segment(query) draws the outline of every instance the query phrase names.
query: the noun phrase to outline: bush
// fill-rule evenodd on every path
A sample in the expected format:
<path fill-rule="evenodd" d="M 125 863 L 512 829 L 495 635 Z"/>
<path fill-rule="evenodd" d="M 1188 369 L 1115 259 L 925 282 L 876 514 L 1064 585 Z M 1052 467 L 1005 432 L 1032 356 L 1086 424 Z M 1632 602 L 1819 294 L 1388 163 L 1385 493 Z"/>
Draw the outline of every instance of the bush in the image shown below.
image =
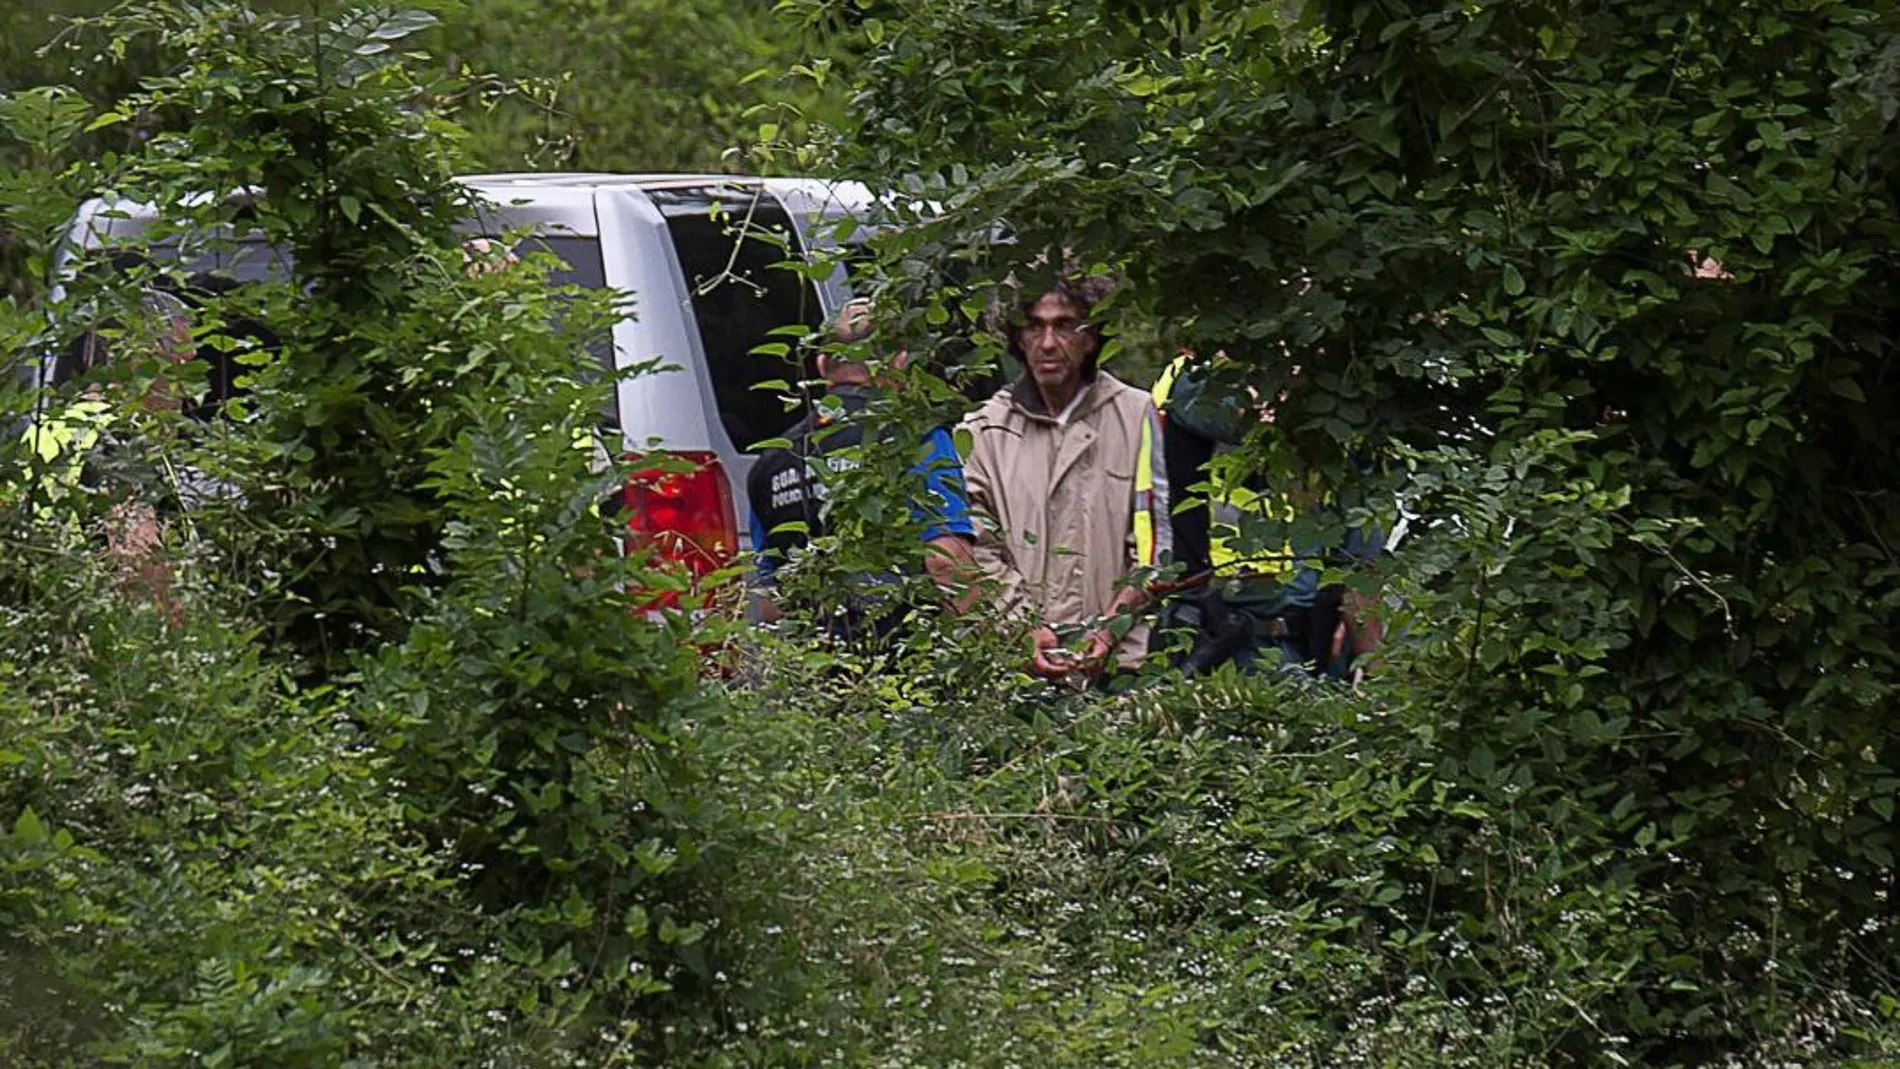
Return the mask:
<path fill-rule="evenodd" d="M 1246 365 L 1245 384 L 1278 402 L 1241 461 L 1270 479 L 1327 487 L 1346 520 L 1391 513 L 1402 496 L 1421 519 L 1387 580 L 1406 603 L 1405 683 L 1386 700 L 1416 731 L 1428 732 L 1433 778 L 1486 817 L 1431 823 L 1400 838 L 1430 845 L 1433 916 L 1464 918 L 1491 946 L 1432 970 L 1433 994 L 1452 1005 L 1565 960 L 1559 946 L 1514 965 L 1516 938 L 1555 939 L 1577 920 L 1627 928 L 1615 938 L 1569 927 L 1592 955 L 1581 986 L 1553 990 L 1590 1007 L 1539 1017 L 1526 1048 L 1566 1059 L 1699 1064 L 1742 1056 L 1839 993 L 1891 987 L 1893 873 L 1891 706 L 1899 663 L 1888 639 L 1899 533 L 1887 485 L 1894 216 L 1893 11 L 1883 5 L 1488 4 L 1429 10 L 1380 0 L 1305 4 L 1296 21 L 1237 4 L 1189 11 L 1112 4 L 899 6 L 872 28 L 844 165 L 865 177 L 900 174 L 911 199 L 941 208 L 904 238 L 906 304 L 936 308 L 927 284 L 957 255 L 1001 262 L 985 238 L 1006 217 L 1018 248 L 1063 247 L 1123 267 L 1122 314 Z M 940 57 L 962 57 L 957 93 L 941 92 Z M 1499 880 L 1527 881 L 1506 926 Z"/>
<path fill-rule="evenodd" d="M 609 388 L 585 344 L 623 311 L 614 298 L 551 288 L 546 257 L 472 273 L 451 223 L 465 208 L 454 184 L 454 131 L 417 105 L 428 90 L 386 46 L 427 24 L 417 15 L 352 9 L 324 23 L 255 17 L 240 5 L 130 6 L 99 28 L 182 61 L 95 125 L 195 106 L 190 121 L 112 165 L 97 180 L 168 209 L 154 243 L 251 230 L 294 255 L 291 278 L 205 299 L 191 324 L 205 338 L 241 319 L 261 324 L 277 344 L 245 356 L 249 392 L 203 423 L 151 400 L 203 388 L 110 324 L 136 312 L 149 271 L 94 276 L 52 311 L 58 341 L 90 325 L 119 332 L 121 360 L 45 402 L 48 413 L 89 397 L 108 404 L 112 432 L 76 481 L 7 447 L 5 600 L 10 736 L 0 796 L 10 834 L 3 859 L 10 1053 L 28 1061 L 291 1065 L 627 1064 L 641 1056 L 646 1022 L 690 1009 L 692 988 L 715 970 L 703 938 L 721 856 L 739 836 L 699 794 L 704 774 L 689 726 L 710 707 L 684 627 L 649 623 L 630 591 L 665 581 L 640 555 L 619 556 L 599 505 L 626 477 L 595 425 Z M 117 527 L 128 499 L 149 506 L 157 549 L 129 553 Z M 29 359 L 41 338 L 23 322 L 13 360 Z"/>
<path fill-rule="evenodd" d="M 511 1062 L 535 1046 L 512 991 L 535 990 L 537 974 L 506 955 L 507 928 L 463 892 L 455 859 L 406 821 L 390 762 L 353 721 L 339 691 L 300 689 L 263 653 L 257 634 L 195 567 L 175 589 L 181 624 L 129 599 L 101 565 L 84 561 L 36 568 L 34 596 L 9 600 L 3 686 L 9 732 L 0 787 L 12 824 L 1 851 L 0 911 L 8 934 L 0 977 L 6 1024 L 0 1043 L 10 1064 L 339 1064 L 355 1051 L 359 1064 L 473 1064 L 479 1056 Z"/>
<path fill-rule="evenodd" d="M 547 288 L 544 261 L 471 276 L 452 230 L 456 132 L 427 109 L 444 92 L 394 47 L 426 19 L 354 8 L 322 23 L 256 17 L 238 5 L 148 2 L 98 25 L 166 62 L 106 127 L 157 114 L 176 127 L 132 155 L 3 187 L 8 219 L 56 220 L 77 184 L 105 185 L 180 208 L 167 232 L 193 240 L 240 222 L 296 252 L 294 278 L 207 302 L 196 323 L 257 319 L 282 343 L 248 358 L 252 390 L 226 420 L 200 424 L 156 404 L 115 410 L 142 482 L 60 482 L 9 433 L 0 501 L 0 844 L 0 1053 L 21 1064 L 385 1065 L 1856 1064 L 1900 1050 L 1892 958 L 1890 559 L 1882 470 L 1887 132 L 1882 11 L 1483 6 L 1418 16 L 1381 3 L 1316 4 L 1298 36 L 1248 9 L 1186 17 L 1086 4 L 1053 21 L 973 4 L 896 24 L 867 12 L 862 166 L 930 170 L 904 186 L 933 216 L 887 236 L 892 335 L 965 366 L 985 359 L 924 337 L 976 319 L 991 279 L 943 290 L 956 268 L 1005 260 L 994 220 L 1008 217 L 1017 249 L 1072 240 L 1128 271 L 1120 315 L 1157 314 L 1147 332 L 1255 358 L 1254 386 L 1286 401 L 1242 458 L 1276 475 L 1326 477 L 1353 523 L 1402 493 L 1420 533 L 1377 577 L 1405 610 L 1384 670 L 1358 690 L 1281 678 L 1129 679 L 1104 692 L 1063 692 L 1020 675 L 1018 640 L 983 617 L 922 613 L 903 643 L 875 655 L 812 644 L 809 616 L 778 637 L 648 619 L 632 593 L 666 579 L 613 550 L 599 500 L 624 477 L 593 425 L 603 389 L 581 344 L 621 308 Z M 901 433 L 873 441 L 833 486 L 830 533 L 788 583 L 817 607 L 854 575 L 916 564 Z M 81 285 L 50 320 L 11 304 L 0 324 L 14 361 L 139 305 L 135 276 Z M 954 410 L 956 366 L 912 375 L 872 416 L 913 433 Z M 161 555 L 113 552 L 125 494 L 153 491 Z M 114 398 L 194 385 L 151 359 L 88 381 Z M 966 95 L 934 96 L 943 43 L 969 61 Z M 180 468 L 223 483 L 218 500 L 173 508 Z M 727 644 L 735 679 L 702 684 L 698 645 Z M 1774 105 L 1741 126 L 1724 92 L 1746 82 Z M 1022 83 L 1060 103 L 1047 120 L 1010 105 Z M 1746 226 L 1748 246 L 1725 245 L 1705 217 Z M 1683 101 L 1638 124 L 1628 100 Z M 1690 247 L 1727 265 L 1693 278 Z"/>
<path fill-rule="evenodd" d="M 740 696 L 715 730 L 737 805 L 776 831 L 738 860 L 736 885 L 771 891 L 743 930 L 725 933 L 731 982 L 720 990 L 723 1029 L 685 1037 L 669 1056 L 706 1065 L 1561 1065 L 1635 1058 L 1647 1036 L 1618 1028 L 1651 975 L 1686 976 L 1672 954 L 1674 894 L 1644 888 L 1612 844 L 1565 839 L 1527 822 L 1524 792 L 1487 793 L 1445 777 L 1440 740 L 1456 723 L 1405 701 L 1408 684 L 1393 676 L 1364 690 L 1234 675 L 1158 684 L 1115 698 L 1058 694 L 1006 671 L 966 690 L 935 689 L 927 706 L 914 697 L 944 683 L 923 652 L 897 672 L 859 678 L 770 646 L 754 651 L 774 689 Z M 1874 1065 L 1897 1050 L 1891 997 L 1843 990 L 1829 977 L 1790 971 L 1776 1005 L 1723 1019 L 1736 1040 L 1728 1064 Z"/>

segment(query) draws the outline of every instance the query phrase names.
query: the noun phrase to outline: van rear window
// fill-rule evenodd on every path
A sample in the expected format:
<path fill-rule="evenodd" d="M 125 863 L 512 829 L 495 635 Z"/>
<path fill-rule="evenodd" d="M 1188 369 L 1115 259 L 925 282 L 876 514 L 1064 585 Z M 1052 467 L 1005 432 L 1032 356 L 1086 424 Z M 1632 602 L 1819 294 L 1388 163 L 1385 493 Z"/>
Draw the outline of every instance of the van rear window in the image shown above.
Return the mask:
<path fill-rule="evenodd" d="M 772 334 L 775 328 L 798 325 L 815 331 L 824 316 L 814 286 L 786 263 L 804 258 L 804 251 L 786 208 L 764 191 L 733 184 L 649 190 L 665 217 L 689 291 L 721 421 L 734 446 L 750 451 L 757 442 L 780 436 L 800 415 L 786 410 L 778 392 L 756 388 L 771 380 L 796 380 L 806 375 L 798 360 L 756 354 L 753 350 L 769 342 L 796 343 L 796 339 Z"/>

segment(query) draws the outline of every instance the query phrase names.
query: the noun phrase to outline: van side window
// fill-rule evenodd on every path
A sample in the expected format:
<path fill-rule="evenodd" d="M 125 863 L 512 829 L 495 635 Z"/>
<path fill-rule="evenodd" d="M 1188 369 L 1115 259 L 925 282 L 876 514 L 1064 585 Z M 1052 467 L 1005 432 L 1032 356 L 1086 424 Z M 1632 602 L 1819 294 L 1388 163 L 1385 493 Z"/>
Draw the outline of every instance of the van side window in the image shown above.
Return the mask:
<path fill-rule="evenodd" d="M 530 237 L 517 245 L 515 251 L 519 255 L 545 251 L 552 254 L 562 262 L 564 268 L 553 270 L 548 281 L 554 286 L 572 286 L 592 290 L 606 289 L 605 271 L 599 238 L 559 235 Z M 613 341 L 610 333 L 601 333 L 587 339 L 586 347 L 605 371 L 611 373 L 615 367 Z"/>
<path fill-rule="evenodd" d="M 814 286 L 797 272 L 780 265 L 805 255 L 787 210 L 766 192 L 733 185 L 649 190 L 649 194 L 664 214 L 688 288 L 722 424 L 735 447 L 749 452 L 757 442 L 780 436 L 800 415 L 787 411 L 778 391 L 754 388 L 772 380 L 794 381 L 808 376 L 797 360 L 757 354 L 752 350 L 768 342 L 790 343 L 795 354 L 798 340 L 770 333 L 776 328 L 797 325 L 816 331 L 824 318 Z"/>
<path fill-rule="evenodd" d="M 251 283 L 290 279 L 294 262 L 288 253 L 253 237 L 218 244 L 182 266 L 188 276 L 180 294 L 190 308 L 202 300 L 227 296 Z M 235 357 L 251 349 L 276 350 L 279 341 L 267 327 L 248 318 L 229 319 L 220 332 L 228 339 L 223 345 L 208 342 L 198 348 L 197 358 L 206 364 L 209 390 L 205 400 L 187 411 L 197 419 L 217 415 L 225 401 L 246 393 L 238 381 L 243 372 Z M 552 283 L 601 290 L 606 284 L 599 238 L 568 235 L 551 235 L 528 238 L 516 248 L 517 253 L 550 252 L 563 263 L 549 276 Z M 109 357 L 108 346 L 99 330 L 85 330 L 57 355 L 51 382 L 62 386 Z M 109 256 L 80 270 L 81 277 L 136 270 L 155 261 L 174 263 L 180 258 L 176 243 L 159 243 L 149 247 L 149 255 L 125 253 Z M 609 374 L 614 368 L 613 338 L 605 332 L 587 340 L 586 348 Z M 618 427 L 618 407 L 610 398 L 602 418 L 607 425 Z"/>

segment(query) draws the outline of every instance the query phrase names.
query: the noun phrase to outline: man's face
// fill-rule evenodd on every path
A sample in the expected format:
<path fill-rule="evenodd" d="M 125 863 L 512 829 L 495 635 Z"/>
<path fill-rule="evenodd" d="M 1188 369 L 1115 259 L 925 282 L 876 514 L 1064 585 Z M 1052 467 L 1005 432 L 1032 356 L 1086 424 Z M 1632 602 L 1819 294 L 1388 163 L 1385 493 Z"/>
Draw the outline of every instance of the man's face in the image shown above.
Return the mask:
<path fill-rule="evenodd" d="M 1063 295 L 1053 292 L 1044 295 L 1030 308 L 1017 336 L 1032 380 L 1043 390 L 1067 390 L 1079 383 L 1085 358 L 1095 345 L 1092 330 L 1083 320 L 1080 309 Z"/>

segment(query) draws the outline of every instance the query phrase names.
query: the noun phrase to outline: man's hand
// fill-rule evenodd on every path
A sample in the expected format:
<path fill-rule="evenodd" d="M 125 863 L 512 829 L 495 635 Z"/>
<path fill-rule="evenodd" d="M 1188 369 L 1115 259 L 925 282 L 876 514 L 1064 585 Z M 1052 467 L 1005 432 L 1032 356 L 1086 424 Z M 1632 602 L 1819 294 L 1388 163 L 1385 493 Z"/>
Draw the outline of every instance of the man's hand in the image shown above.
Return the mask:
<path fill-rule="evenodd" d="M 1131 575 L 1130 581 L 1116 590 L 1105 612 L 1106 622 L 1088 632 L 1089 645 L 1084 661 L 1091 671 L 1103 671 L 1123 640 L 1117 633 L 1117 627 L 1124 633 L 1134 625 L 1134 618 L 1147 609 L 1153 597 L 1144 583 L 1134 581 Z"/>
<path fill-rule="evenodd" d="M 1061 646 L 1060 640 L 1055 631 L 1046 625 L 1040 625 L 1031 633 L 1031 673 L 1042 678 L 1055 679 L 1063 678 L 1075 669 L 1076 663 L 1073 655 Z"/>
<path fill-rule="evenodd" d="M 1104 668 L 1119 644 L 1112 631 L 1105 627 L 1098 627 L 1088 633 L 1089 646 L 1083 657 L 1082 666 L 1091 672 L 1099 672 Z"/>
<path fill-rule="evenodd" d="M 953 614 L 962 615 L 970 611 L 982 595 L 982 570 L 973 553 L 970 541 L 961 535 L 946 535 L 930 541 L 925 546 L 924 566 L 927 574 L 943 592 Z"/>
<path fill-rule="evenodd" d="M 1144 583 L 1131 580 L 1116 590 L 1104 614 L 1109 617 L 1138 614 L 1146 608 L 1151 598 Z M 1106 632 L 1106 628 L 1099 629 Z"/>

